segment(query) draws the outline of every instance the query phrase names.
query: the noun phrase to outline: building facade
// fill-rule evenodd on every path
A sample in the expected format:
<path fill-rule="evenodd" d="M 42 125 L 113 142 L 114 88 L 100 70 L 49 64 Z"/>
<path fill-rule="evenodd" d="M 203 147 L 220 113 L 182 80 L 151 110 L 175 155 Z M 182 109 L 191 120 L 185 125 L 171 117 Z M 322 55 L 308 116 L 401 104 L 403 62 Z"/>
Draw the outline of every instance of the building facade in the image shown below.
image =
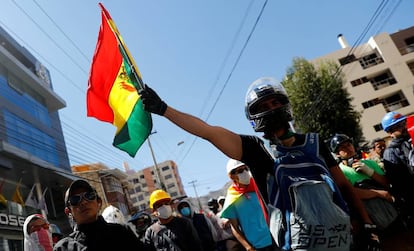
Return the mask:
<path fill-rule="evenodd" d="M 128 175 L 118 169 L 110 169 L 101 163 L 90 164 L 78 165 L 72 166 L 73 175 L 74 174 L 88 181 L 96 190 L 98 195 L 102 200 L 102 210 L 104 210 L 107 206 L 111 205 L 120 209 L 124 216 L 126 217 L 131 214 L 132 209 L 132 205 L 130 197 L 128 193 L 132 186 L 129 184 L 127 179 Z"/>
<path fill-rule="evenodd" d="M 322 60 L 332 60 L 341 65 L 346 81 L 344 86 L 348 91 L 353 99 L 352 103 L 355 109 L 362 113 L 361 124 L 365 139 L 369 141 L 375 138 L 380 137 L 384 138 L 388 135 L 382 130 L 381 121 L 386 112 L 397 111 L 405 115 L 410 115 L 414 113 L 414 97 L 413 93 L 414 89 L 414 26 L 391 34 L 381 33 L 370 38 L 367 43 L 362 44 L 355 47 L 350 47 L 342 35 L 337 36 L 342 49 L 312 60 L 316 63 Z"/>
<path fill-rule="evenodd" d="M 152 191 L 159 189 L 165 189 L 170 194 L 172 198 L 178 198 L 186 196 L 176 163 L 173 161 L 169 160 L 161 163 L 157 163 L 157 167 L 153 166 L 147 167 L 139 171 L 127 170 L 128 178 L 129 182 L 132 186 L 129 192 L 132 204 L 136 211 L 148 210 L 149 206 L 149 197 Z"/>
<path fill-rule="evenodd" d="M 63 194 L 65 189 L 73 179 L 71 171 L 58 111 L 66 106 L 65 101 L 54 92 L 49 72 L 31 53 L 19 44 L 4 30 L 0 26 L 0 185 L 0 193 L 2 197 L 0 204 L 0 247 L 12 250 L 22 250 L 23 238 L 22 226 L 26 216 L 32 213 L 41 213 L 47 217 L 50 222 L 59 225 L 67 224 L 64 208 Z M 36 202 L 31 201 L 25 205 L 30 191 L 34 196 Z"/>

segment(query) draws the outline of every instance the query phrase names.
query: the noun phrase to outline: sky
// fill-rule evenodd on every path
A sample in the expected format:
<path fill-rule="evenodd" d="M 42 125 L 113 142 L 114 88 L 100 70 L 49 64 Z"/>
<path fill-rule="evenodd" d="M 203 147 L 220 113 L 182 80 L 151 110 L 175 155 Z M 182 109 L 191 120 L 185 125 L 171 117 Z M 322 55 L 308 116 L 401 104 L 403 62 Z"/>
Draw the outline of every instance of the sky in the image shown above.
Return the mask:
<path fill-rule="evenodd" d="M 336 36 L 341 33 L 351 46 L 360 43 L 366 43 L 370 37 L 382 32 L 391 33 L 414 25 L 414 0 L 392 1 L 357 0 L 341 1 L 211 0 L 207 1 L 195 0 L 101 0 L 102 4 L 109 11 L 141 73 L 143 81 L 153 88 L 167 104 L 177 109 L 199 117 L 211 124 L 221 126 L 241 134 L 256 134 L 247 121 L 244 111 L 244 99 L 248 85 L 259 77 L 268 76 L 282 80 L 295 57 L 301 57 L 311 60 L 341 49 Z M 86 116 L 86 91 L 90 67 L 96 44 L 102 16 L 97 1 L 87 0 L 56 1 L 46 0 L 2 0 L 0 10 L 0 25 L 15 39 L 50 70 L 54 90 L 67 104 L 59 113 L 71 165 L 100 162 L 111 168 L 122 168 L 122 163 L 127 162 L 132 170 L 139 170 L 154 164 L 147 141 L 139 150 L 134 158 L 112 146 L 115 130 L 114 126 Z M 153 114 L 153 133 L 150 138 L 155 160 L 159 163 L 170 159 L 177 163 L 186 193 L 190 196 L 205 195 L 210 191 L 221 189 L 229 179 L 224 169 L 228 158 L 209 143 L 187 133 L 162 117 Z"/>

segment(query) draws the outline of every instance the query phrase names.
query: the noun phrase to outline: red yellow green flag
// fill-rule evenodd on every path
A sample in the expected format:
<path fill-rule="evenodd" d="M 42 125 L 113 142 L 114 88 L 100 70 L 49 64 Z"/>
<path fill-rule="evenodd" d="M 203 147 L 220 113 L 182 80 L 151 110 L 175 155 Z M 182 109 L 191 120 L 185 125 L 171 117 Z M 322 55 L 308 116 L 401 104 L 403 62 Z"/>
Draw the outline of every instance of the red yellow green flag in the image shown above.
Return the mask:
<path fill-rule="evenodd" d="M 94 117 L 102 121 L 111 123 L 117 128 L 115 137 L 113 143 L 114 146 L 126 152 L 133 158 L 152 130 L 152 121 L 150 113 L 144 111 L 141 99 L 137 91 L 142 83 L 141 76 L 120 35 L 112 19 L 107 11 L 102 4 L 99 4 L 102 10 L 102 21 L 94 54 L 89 77 L 87 95 L 87 116 Z"/>

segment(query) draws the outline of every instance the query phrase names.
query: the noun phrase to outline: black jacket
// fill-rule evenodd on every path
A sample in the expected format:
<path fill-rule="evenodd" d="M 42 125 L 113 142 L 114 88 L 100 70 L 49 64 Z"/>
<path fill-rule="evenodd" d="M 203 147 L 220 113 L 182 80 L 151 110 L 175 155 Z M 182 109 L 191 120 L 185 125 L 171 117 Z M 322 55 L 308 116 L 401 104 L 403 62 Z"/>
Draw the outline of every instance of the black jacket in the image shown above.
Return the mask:
<path fill-rule="evenodd" d="M 67 237 L 59 241 L 54 247 L 53 251 L 83 251 L 121 250 L 143 250 L 143 245 L 129 227 L 118 224 L 107 223 L 101 215 L 95 222 L 87 224 L 78 225 L 77 229 Z"/>

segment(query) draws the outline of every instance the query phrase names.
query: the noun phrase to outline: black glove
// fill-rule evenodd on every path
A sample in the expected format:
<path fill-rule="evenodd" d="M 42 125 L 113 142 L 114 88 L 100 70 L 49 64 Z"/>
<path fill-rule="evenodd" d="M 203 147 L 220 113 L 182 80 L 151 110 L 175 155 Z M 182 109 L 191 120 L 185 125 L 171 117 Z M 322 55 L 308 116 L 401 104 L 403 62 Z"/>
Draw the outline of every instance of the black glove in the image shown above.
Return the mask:
<path fill-rule="evenodd" d="M 367 239 L 366 241 L 367 243 L 367 251 L 380 251 L 382 250 L 379 239 L 376 225 L 369 224 L 365 224 L 364 227 L 365 235 Z"/>
<path fill-rule="evenodd" d="M 163 116 L 167 108 L 167 104 L 163 101 L 161 99 L 155 91 L 146 85 L 145 85 L 143 89 L 139 90 L 139 94 L 141 98 L 143 105 L 144 109 L 149 112 L 157 114 Z"/>

